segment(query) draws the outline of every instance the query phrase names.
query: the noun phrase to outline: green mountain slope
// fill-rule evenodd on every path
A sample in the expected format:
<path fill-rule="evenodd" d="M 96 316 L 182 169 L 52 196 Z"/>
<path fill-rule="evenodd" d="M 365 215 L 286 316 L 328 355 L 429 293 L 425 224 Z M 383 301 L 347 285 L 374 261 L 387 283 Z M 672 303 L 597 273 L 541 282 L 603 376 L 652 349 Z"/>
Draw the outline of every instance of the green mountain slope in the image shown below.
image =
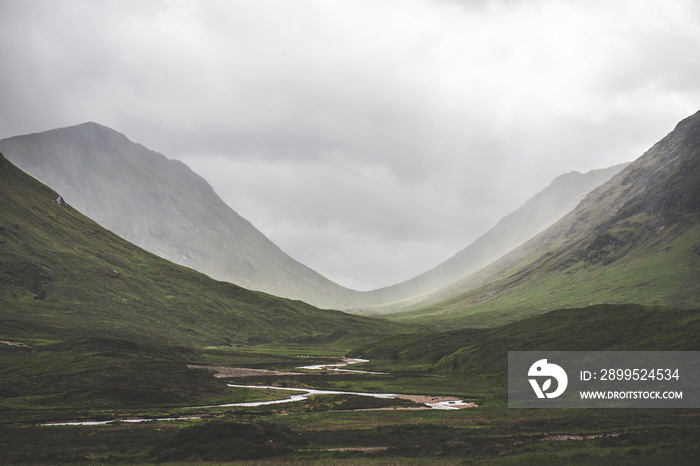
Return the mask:
<path fill-rule="evenodd" d="M 527 241 L 569 213 L 588 193 L 610 179 L 628 164 L 621 164 L 605 169 L 593 170 L 583 174 L 575 171 L 559 176 L 547 187 L 528 200 L 520 207 L 502 219 L 491 229 L 452 257 L 428 271 L 407 281 L 388 287 L 364 293 L 363 298 L 366 305 L 363 310 L 368 310 L 373 314 L 399 311 L 408 308 L 432 292 L 459 281 L 491 263 Z"/>
<path fill-rule="evenodd" d="M 700 112 L 679 123 L 673 131 L 612 179 L 589 194 L 576 208 L 555 224 L 514 251 L 469 277 L 428 297 L 411 311 L 395 316 L 402 319 L 428 318 L 446 327 L 474 325 L 489 326 L 558 308 L 586 306 L 597 303 L 632 303 L 694 308 L 700 306 Z"/>
<path fill-rule="evenodd" d="M 391 334 L 405 327 L 385 321 L 314 308 L 306 303 L 280 298 L 211 279 L 205 275 L 167 261 L 137 247 L 110 232 L 66 204 L 57 193 L 21 171 L 0 155 L 0 414 L 0 419 L 45 419 L 75 415 L 82 410 L 130 408 L 138 406 L 165 406 L 215 400 L 229 395 L 226 385 L 208 372 L 188 370 L 187 364 L 201 364 L 213 360 L 226 365 L 234 355 L 230 350 L 214 356 L 202 347 L 263 343 L 299 343 L 337 346 L 340 350 L 358 342 Z"/>
<path fill-rule="evenodd" d="M 304 339 L 330 339 L 345 335 L 356 336 L 382 335 L 395 329 L 395 325 L 384 321 L 353 316 L 341 312 L 320 310 L 299 301 L 292 301 L 244 289 L 229 283 L 219 282 L 193 270 L 173 264 L 144 251 L 113 234 L 78 212 L 62 200 L 57 193 L 19 170 L 0 156 L 0 319 L 0 341 L 21 338 L 63 338 L 81 336 L 104 336 L 168 344 L 191 345 L 222 345 L 265 341 L 276 342 Z"/>
<path fill-rule="evenodd" d="M 429 293 L 462 279 L 518 246 L 569 212 L 586 194 L 618 172 L 622 166 L 584 173 L 572 172 L 561 176 L 480 238 L 450 259 L 421 275 L 396 285 L 368 292 L 353 291 L 336 284 L 292 259 L 220 199 L 209 185 L 186 166 L 131 141 L 124 135 L 95 123 L 84 124 L 0 140 L 0 151 L 17 166 L 61 193 L 71 205 L 107 229 L 135 244 L 168 260 L 200 271 L 216 279 L 231 282 L 247 288 L 293 299 L 300 299 L 317 306 L 356 311 L 372 308 L 372 312 L 402 309 Z"/>
<path fill-rule="evenodd" d="M 135 244 L 172 262 L 192 268 L 219 280 L 227 281 L 243 287 L 292 299 L 301 299 L 316 306 L 329 307 L 342 300 L 357 293 L 336 284 L 291 258 L 253 226 L 222 201 L 207 182 L 183 164 L 131 141 L 124 135 L 96 123 L 85 123 L 75 126 L 8 138 L 0 141 L 0 150 L 12 163 L 62 194 L 68 203 L 107 229 Z"/>

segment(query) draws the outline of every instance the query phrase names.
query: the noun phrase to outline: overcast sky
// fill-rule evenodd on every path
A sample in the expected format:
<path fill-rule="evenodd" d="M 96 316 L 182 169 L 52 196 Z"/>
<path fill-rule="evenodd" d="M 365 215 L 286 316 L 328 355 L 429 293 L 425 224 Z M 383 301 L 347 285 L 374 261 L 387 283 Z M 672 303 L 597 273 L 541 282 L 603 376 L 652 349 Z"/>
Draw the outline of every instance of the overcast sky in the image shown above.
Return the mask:
<path fill-rule="evenodd" d="M 356 289 L 371 289 L 409 279 L 453 255 L 561 174 L 572 170 L 587 171 L 633 160 L 673 129 L 678 121 L 700 109 L 700 2 L 692 0 L 496 0 L 492 1 L 422 0 L 72 1 L 0 0 L 0 138 L 94 121 L 110 127 L 172 159 L 180 159 L 205 178 L 232 208 L 250 221 L 291 256 L 337 282 Z"/>

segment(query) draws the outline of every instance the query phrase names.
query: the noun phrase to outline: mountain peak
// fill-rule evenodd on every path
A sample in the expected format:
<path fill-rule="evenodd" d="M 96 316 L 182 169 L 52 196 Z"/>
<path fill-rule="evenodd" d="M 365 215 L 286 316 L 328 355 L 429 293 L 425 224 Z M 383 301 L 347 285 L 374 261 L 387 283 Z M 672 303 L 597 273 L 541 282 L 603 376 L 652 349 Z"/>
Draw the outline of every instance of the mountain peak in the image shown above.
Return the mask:
<path fill-rule="evenodd" d="M 89 121 L 76 125 L 74 125 L 74 127 L 79 128 L 83 127 L 84 128 L 94 128 L 107 129 L 111 130 L 111 128 L 93 121 Z"/>
<path fill-rule="evenodd" d="M 680 130 L 686 128 L 690 128 L 694 126 L 700 125 L 700 110 L 694 114 L 685 118 L 678 123 L 673 131 Z"/>
<path fill-rule="evenodd" d="M 57 132 L 61 133 L 72 132 L 72 133 L 79 132 L 85 133 L 88 132 L 99 132 L 123 135 L 115 130 L 109 127 L 93 121 L 89 121 L 78 124 L 59 128 L 58 128 L 40 133 L 35 133 L 31 135 L 38 134 Z"/>
<path fill-rule="evenodd" d="M 59 192 L 70 205 L 108 229 L 135 244 L 173 262 L 199 270 L 216 279 L 231 282 L 244 287 L 328 307 L 341 298 L 355 293 L 336 284 L 291 258 L 219 198 L 208 183 L 181 162 L 170 160 L 163 155 L 131 141 L 125 135 L 94 122 L 86 122 L 75 126 L 0 140 L 0 148 L 8 159 L 23 170 Z"/>

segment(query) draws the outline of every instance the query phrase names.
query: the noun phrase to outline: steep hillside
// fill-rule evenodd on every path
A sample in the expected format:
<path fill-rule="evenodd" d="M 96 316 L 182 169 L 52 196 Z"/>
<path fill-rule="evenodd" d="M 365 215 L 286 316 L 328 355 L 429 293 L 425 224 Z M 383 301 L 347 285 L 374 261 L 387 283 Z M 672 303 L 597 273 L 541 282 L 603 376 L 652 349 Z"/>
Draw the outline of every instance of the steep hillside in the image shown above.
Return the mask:
<path fill-rule="evenodd" d="M 24 173 L 0 155 L 0 319 L 0 341 L 29 337 L 57 339 L 82 336 L 120 338 L 133 341 L 175 345 L 228 345 L 236 343 L 329 340 L 392 333 L 396 327 L 389 322 L 353 316 L 337 311 L 319 310 L 307 304 L 244 289 L 229 283 L 219 282 L 193 270 L 170 263 L 127 242 L 76 211 L 54 191 Z"/>
<path fill-rule="evenodd" d="M 432 269 L 414 278 L 396 285 L 366 293 L 366 303 L 372 312 L 393 311 L 409 306 L 423 296 L 465 278 L 516 248 L 560 219 L 574 208 L 591 191 L 610 179 L 629 164 L 621 164 L 605 169 L 593 170 L 583 174 L 575 171 L 557 177 L 551 184 L 527 201 L 519 208 L 504 218 L 485 234 L 451 258 Z"/>
<path fill-rule="evenodd" d="M 0 150 L 16 165 L 61 193 L 68 203 L 107 229 L 135 244 L 173 262 L 193 268 L 214 278 L 283 297 L 302 300 L 317 306 L 339 309 L 383 311 L 404 308 L 429 293 L 462 279 L 523 243 L 571 210 L 588 192 L 614 175 L 622 166 L 582 174 L 574 172 L 563 175 L 480 238 L 446 262 L 415 278 L 388 288 L 362 293 L 339 286 L 289 257 L 249 223 L 224 203 L 206 182 L 184 165 L 132 142 L 123 135 L 93 122 L 77 126 L 0 140 Z"/>
<path fill-rule="evenodd" d="M 700 140 L 700 112 L 679 123 L 672 132 L 608 182 L 591 192 L 576 208 L 555 224 L 514 251 L 469 277 L 426 298 L 415 310 L 399 316 L 408 319 L 429 317 L 447 326 L 490 325 L 561 307 L 579 307 L 597 303 L 632 303 L 662 305 L 684 308 L 700 307 Z"/>
<path fill-rule="evenodd" d="M 62 194 L 68 203 L 107 229 L 135 244 L 173 262 L 198 270 L 216 279 L 228 281 L 247 288 L 293 299 L 300 299 L 321 307 L 331 307 L 344 297 L 355 293 L 334 283 L 289 257 L 259 231 L 224 203 L 207 183 L 181 162 L 171 160 L 138 144 L 132 142 L 123 135 L 96 123 L 86 123 L 77 126 L 10 138 L 0 141 L 0 151 L 17 166 Z"/>

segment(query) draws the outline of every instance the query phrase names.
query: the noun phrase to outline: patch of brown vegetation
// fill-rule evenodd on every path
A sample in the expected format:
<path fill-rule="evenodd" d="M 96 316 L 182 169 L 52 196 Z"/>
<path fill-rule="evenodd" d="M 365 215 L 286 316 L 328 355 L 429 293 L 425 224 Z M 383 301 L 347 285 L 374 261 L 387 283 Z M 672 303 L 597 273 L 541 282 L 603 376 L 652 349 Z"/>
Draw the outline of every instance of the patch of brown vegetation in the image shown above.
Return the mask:
<path fill-rule="evenodd" d="M 460 401 L 461 399 L 456 397 L 446 396 L 440 396 L 418 395 L 410 395 L 398 394 L 393 397 L 395 398 L 402 399 L 412 401 L 418 403 L 437 403 L 451 401 Z"/>
<path fill-rule="evenodd" d="M 25 348 L 31 348 L 30 346 L 25 344 L 25 343 L 20 342 L 4 341 L 0 341 L 0 344 L 5 344 L 11 346 L 15 346 Z"/>
<path fill-rule="evenodd" d="M 304 373 L 296 372 L 290 372 L 271 370 L 244 368 L 236 368 L 221 366 L 193 365 L 187 365 L 188 368 L 193 369 L 203 369 L 210 370 L 215 372 L 215 377 L 220 378 L 248 377 L 259 376 L 269 376 L 292 375 L 304 375 Z"/>

